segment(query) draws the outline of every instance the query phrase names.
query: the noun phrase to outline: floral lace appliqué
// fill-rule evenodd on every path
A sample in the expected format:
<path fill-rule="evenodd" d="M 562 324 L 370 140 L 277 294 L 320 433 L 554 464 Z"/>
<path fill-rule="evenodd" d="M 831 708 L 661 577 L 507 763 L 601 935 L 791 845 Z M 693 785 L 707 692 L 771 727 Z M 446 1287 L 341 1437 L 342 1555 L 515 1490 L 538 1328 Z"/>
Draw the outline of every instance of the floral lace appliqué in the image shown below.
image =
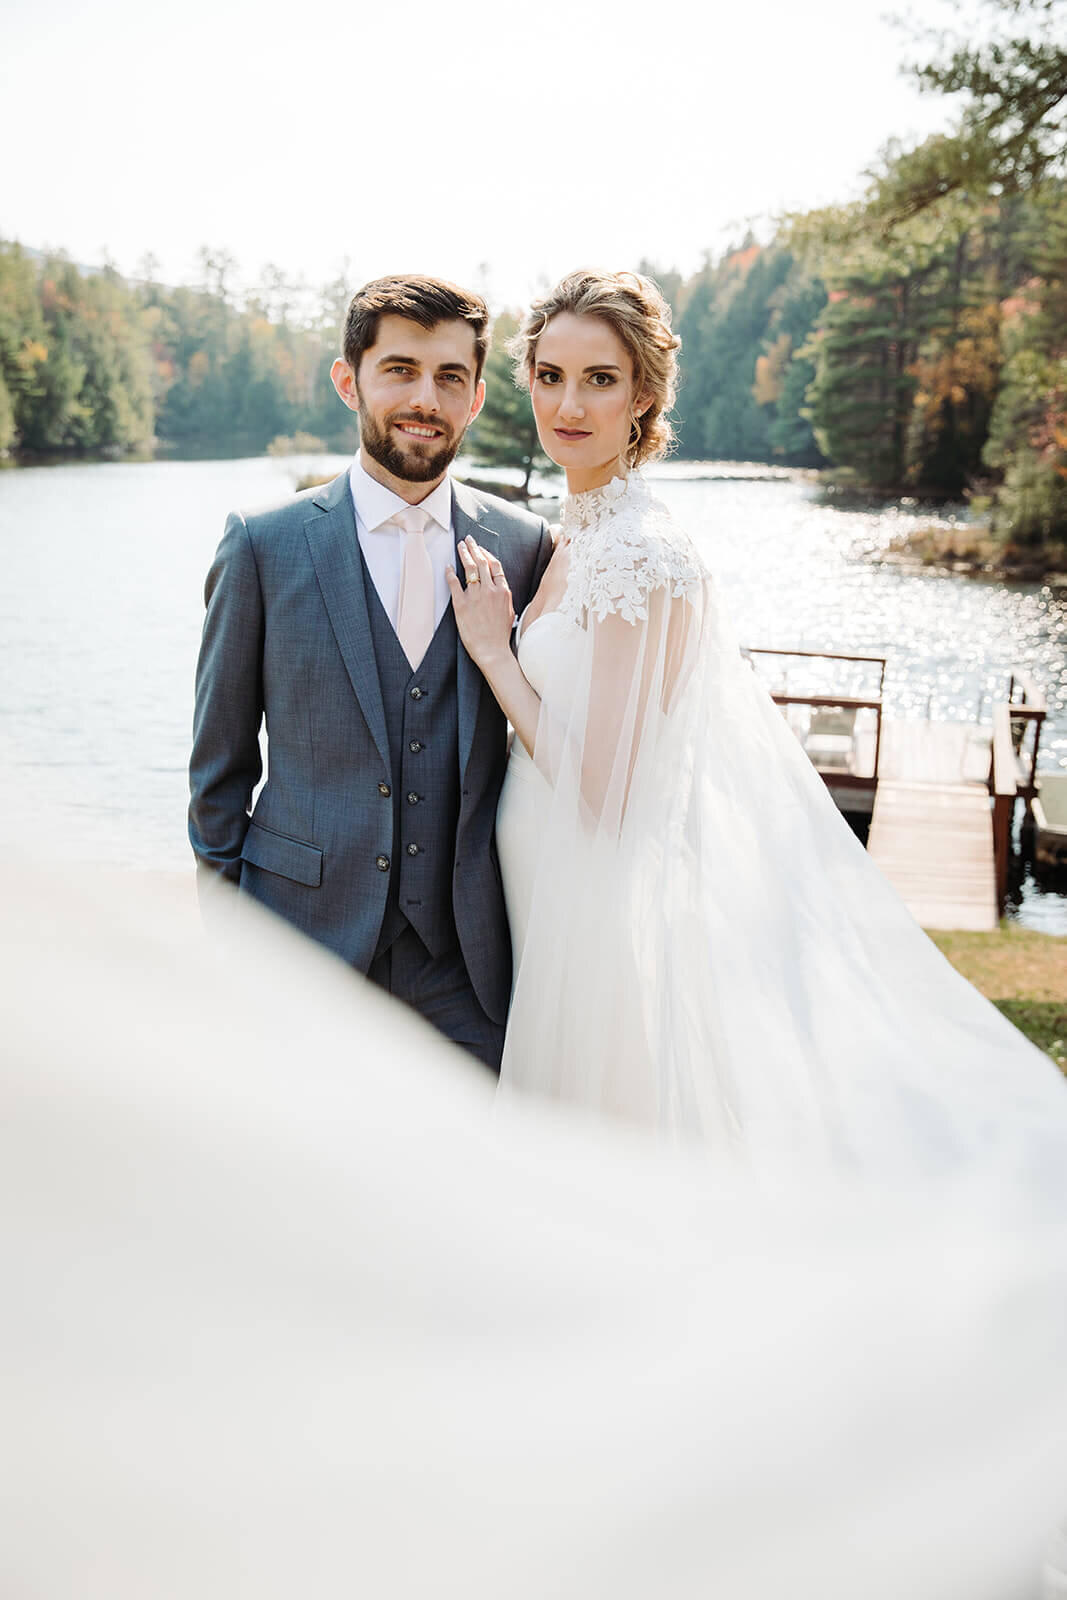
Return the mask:
<path fill-rule="evenodd" d="M 626 478 L 614 478 L 605 486 L 566 498 L 561 517 L 562 535 L 571 545 L 571 561 L 566 591 L 559 610 L 577 623 L 594 614 L 601 622 L 610 614 L 618 614 L 631 623 L 648 620 L 648 596 L 658 588 L 669 587 L 674 598 L 691 594 L 702 584 L 707 571 L 690 539 L 677 527 L 664 505 L 653 497 L 645 482 L 634 472 Z"/>

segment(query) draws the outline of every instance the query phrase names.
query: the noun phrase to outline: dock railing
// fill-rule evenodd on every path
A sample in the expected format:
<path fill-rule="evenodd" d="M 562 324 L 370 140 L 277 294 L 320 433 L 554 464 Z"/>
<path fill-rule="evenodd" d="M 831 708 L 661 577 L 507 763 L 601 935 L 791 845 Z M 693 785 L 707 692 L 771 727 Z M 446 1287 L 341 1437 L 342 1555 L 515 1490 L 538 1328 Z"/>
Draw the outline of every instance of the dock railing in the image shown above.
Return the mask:
<path fill-rule="evenodd" d="M 1019 790 L 1012 727 L 1012 708 L 1006 701 L 994 704 L 989 787 L 992 798 L 994 861 L 998 916 L 1002 914 L 1006 897 L 1008 868 L 1011 849 L 1011 836 L 1014 807 Z"/>
<path fill-rule="evenodd" d="M 1019 794 L 1031 801 L 1037 791 L 1036 772 L 1038 753 L 1043 724 L 1047 714 L 1047 702 L 1044 694 L 1027 673 L 1016 669 L 1010 676 L 1008 696 L 1013 746 L 1019 778 Z M 1026 748 L 1027 736 L 1032 729 L 1033 736 L 1030 748 Z"/>
<path fill-rule="evenodd" d="M 850 731 L 859 711 L 868 710 L 874 712 L 875 726 L 873 769 L 870 773 L 857 773 L 832 761 L 820 764 L 817 741 L 820 735 L 817 729 L 812 729 L 814 736 L 805 746 L 820 776 L 835 788 L 877 789 L 882 740 L 883 694 L 886 657 L 822 651 L 776 649 L 766 647 L 747 647 L 747 656 L 771 656 L 791 660 L 795 658 L 874 665 L 879 668 L 877 692 L 869 697 L 826 693 L 795 694 L 784 691 L 770 691 L 772 699 L 779 707 L 799 706 L 811 708 L 815 713 L 843 713 Z M 844 733 L 835 736 L 843 739 Z"/>
<path fill-rule="evenodd" d="M 1019 797 L 1030 803 L 1038 792 L 1036 769 L 1042 727 L 1047 714 L 1047 703 L 1043 693 L 1028 674 L 1018 669 L 1010 674 L 1007 700 L 994 703 L 988 788 L 992 799 L 995 872 L 998 914 L 1002 914 L 1006 897 L 1014 805 Z M 1032 729 L 1032 738 L 1027 748 L 1027 741 Z"/>

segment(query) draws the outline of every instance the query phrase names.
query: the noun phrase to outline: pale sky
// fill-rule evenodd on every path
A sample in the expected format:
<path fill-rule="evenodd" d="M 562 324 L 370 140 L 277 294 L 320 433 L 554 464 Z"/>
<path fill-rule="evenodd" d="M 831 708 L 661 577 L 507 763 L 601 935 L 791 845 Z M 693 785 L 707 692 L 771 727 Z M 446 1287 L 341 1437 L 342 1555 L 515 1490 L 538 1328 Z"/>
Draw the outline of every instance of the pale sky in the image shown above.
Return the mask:
<path fill-rule="evenodd" d="M 886 139 L 922 137 L 950 120 L 947 102 L 921 95 L 898 68 L 916 49 L 887 19 L 890 0 L 716 0 L 689 9 L 642 0 L 540 0 L 515 8 L 487 0 L 415 0 L 371 5 L 335 0 L 186 0 L 181 8 L 137 0 L 5 0 L 0 10 L 0 147 L 6 151 L 0 197 L 0 236 L 37 248 L 60 247 L 85 264 L 109 257 L 128 275 L 150 251 L 165 282 L 195 281 L 198 249 L 204 244 L 236 256 L 244 283 L 256 283 L 268 261 L 317 286 L 344 271 L 351 287 L 387 271 L 424 270 L 480 287 L 499 309 L 577 265 L 634 266 L 642 256 L 687 273 L 740 238 L 749 222 L 765 234 L 774 213 L 849 199 Z"/>

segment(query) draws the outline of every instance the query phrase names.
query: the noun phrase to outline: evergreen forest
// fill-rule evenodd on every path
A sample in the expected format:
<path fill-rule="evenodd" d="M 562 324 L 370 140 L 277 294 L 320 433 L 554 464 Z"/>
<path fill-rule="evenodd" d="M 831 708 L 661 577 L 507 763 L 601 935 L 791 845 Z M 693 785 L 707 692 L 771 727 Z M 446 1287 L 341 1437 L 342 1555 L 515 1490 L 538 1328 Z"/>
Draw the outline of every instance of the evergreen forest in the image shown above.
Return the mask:
<path fill-rule="evenodd" d="M 823 467 L 839 482 L 887 494 L 985 497 L 994 531 L 1017 547 L 1067 544 L 1067 48 L 1062 41 L 1063 0 L 973 0 L 985 22 L 976 42 L 948 45 L 913 69 L 930 93 L 952 95 L 960 109 L 953 129 L 914 148 L 889 147 L 878 160 L 861 201 L 781 220 L 770 239 L 748 237 L 686 279 L 661 262 L 638 263 L 662 286 L 682 342 L 676 454 L 684 459 L 724 459 Z M 300 437 L 346 451 L 353 446 L 352 418 L 335 397 L 329 377 L 350 284 L 340 280 L 301 300 L 274 268 L 255 292 L 238 296 L 232 287 L 235 265 L 225 254 L 201 251 L 199 283 L 174 289 L 155 282 L 150 267 L 134 282 L 0 240 L 0 452 L 23 461 L 70 453 L 119 454 L 150 448 L 217 455 L 259 452 Z M 489 399 L 470 440 L 480 464 L 520 466 L 527 477 L 542 464 L 527 399 L 514 385 L 502 342 L 517 324 L 513 310 L 500 315 L 487 368 Z"/>

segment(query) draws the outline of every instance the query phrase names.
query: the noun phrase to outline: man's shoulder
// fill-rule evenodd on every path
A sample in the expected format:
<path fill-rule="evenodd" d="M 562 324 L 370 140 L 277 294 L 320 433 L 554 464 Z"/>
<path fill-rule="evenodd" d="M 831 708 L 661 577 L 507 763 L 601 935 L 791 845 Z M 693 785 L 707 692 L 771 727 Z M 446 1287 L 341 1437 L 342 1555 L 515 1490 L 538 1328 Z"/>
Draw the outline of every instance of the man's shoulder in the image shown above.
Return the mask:
<path fill-rule="evenodd" d="M 281 530 L 289 526 L 300 527 L 312 515 L 319 514 L 342 501 L 348 490 L 347 469 L 334 477 L 310 485 L 282 498 L 276 498 L 239 509 L 236 513 L 250 530 L 265 534 Z"/>
<path fill-rule="evenodd" d="M 468 483 L 455 480 L 454 487 L 461 505 L 469 513 L 472 507 L 477 508 L 477 521 L 484 522 L 498 532 L 507 532 L 529 539 L 540 540 L 545 526 L 545 519 L 529 510 L 523 503 L 509 500 Z"/>

